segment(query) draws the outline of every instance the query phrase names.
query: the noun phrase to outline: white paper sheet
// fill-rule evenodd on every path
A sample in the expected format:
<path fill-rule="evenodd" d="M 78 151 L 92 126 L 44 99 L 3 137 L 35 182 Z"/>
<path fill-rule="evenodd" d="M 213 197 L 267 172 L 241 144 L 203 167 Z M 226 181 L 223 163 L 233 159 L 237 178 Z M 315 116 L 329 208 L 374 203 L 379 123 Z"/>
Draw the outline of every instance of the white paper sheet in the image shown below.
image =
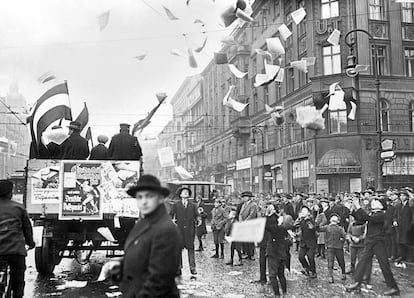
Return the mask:
<path fill-rule="evenodd" d="M 187 55 L 184 50 L 178 49 L 172 49 L 171 51 L 171 55 L 173 55 L 179 57 L 186 58 L 187 56 Z"/>
<path fill-rule="evenodd" d="M 330 96 L 329 105 L 329 110 L 332 111 L 338 110 L 342 110 L 346 109 L 346 104 L 344 101 L 344 96 L 345 94 L 343 90 L 336 90 L 335 93 Z"/>
<path fill-rule="evenodd" d="M 43 226 L 36 226 L 34 227 L 33 228 L 33 238 L 36 247 L 42 247 L 43 241 L 42 243 L 43 238 L 43 234 L 44 228 Z"/>
<path fill-rule="evenodd" d="M 242 20 L 242 21 L 251 23 L 254 22 L 254 19 L 249 15 L 242 10 L 241 9 L 237 9 L 236 13 L 236 17 Z"/>
<path fill-rule="evenodd" d="M 177 166 L 176 165 L 175 170 L 183 180 L 193 179 L 193 175 L 189 173 L 186 169 L 181 166 Z"/>
<path fill-rule="evenodd" d="M 230 96 L 232 92 L 235 87 L 234 85 L 230 85 L 229 88 L 228 92 L 226 94 L 223 99 L 223 105 L 226 105 Z"/>
<path fill-rule="evenodd" d="M 188 58 L 189 64 L 191 68 L 197 68 L 198 66 L 197 62 L 194 55 L 193 51 L 190 47 L 187 51 L 188 51 Z"/>
<path fill-rule="evenodd" d="M 111 242 L 116 242 L 116 240 L 108 227 L 101 227 L 97 229 L 97 232 L 102 235 L 105 239 Z"/>
<path fill-rule="evenodd" d="M 340 37 L 341 33 L 338 29 L 334 29 L 332 33 L 330 35 L 327 40 L 327 42 L 335 46 L 339 45 Z"/>
<path fill-rule="evenodd" d="M 176 17 L 171 11 L 171 10 L 163 6 L 163 7 L 168 18 L 172 21 L 178 20 L 180 19 Z"/>
<path fill-rule="evenodd" d="M 285 54 L 285 50 L 279 38 L 277 37 L 273 37 L 275 38 L 270 38 L 266 39 L 267 48 L 270 53 L 276 57 L 278 57 L 283 54 Z"/>
<path fill-rule="evenodd" d="M 258 243 L 262 241 L 263 239 L 266 222 L 266 218 L 262 217 L 260 218 L 254 219 L 241 222 L 234 222 L 230 237 L 233 242 L 243 242 Z"/>
<path fill-rule="evenodd" d="M 306 128 L 314 130 L 320 130 L 325 128 L 325 121 L 320 112 L 320 111 L 316 110 L 316 106 L 304 106 L 296 108 L 296 119 L 297 123 L 303 128 Z"/>
<path fill-rule="evenodd" d="M 306 65 L 307 67 L 314 66 L 316 61 L 316 57 L 304 57 L 300 60 L 306 61 Z"/>
<path fill-rule="evenodd" d="M 285 24 L 282 24 L 278 29 L 279 32 L 281 37 L 283 40 L 287 40 L 292 34 L 292 33 L 289 29 Z"/>
<path fill-rule="evenodd" d="M 175 166 L 174 155 L 173 149 L 170 147 L 166 147 L 158 149 L 158 155 L 161 166 L 162 167 L 171 167 Z"/>
<path fill-rule="evenodd" d="M 307 73 L 307 64 L 305 60 L 301 60 L 297 61 L 291 61 L 290 63 L 291 67 L 292 67 L 299 70 L 300 71 L 305 72 L 303 73 Z"/>
<path fill-rule="evenodd" d="M 204 48 L 206 45 L 208 38 L 206 37 L 203 42 L 203 44 L 199 47 L 193 50 L 197 53 L 200 53 Z"/>
<path fill-rule="evenodd" d="M 143 53 L 140 53 L 136 56 L 135 57 L 136 59 L 142 61 L 147 55 L 147 53 L 145 52 L 141 52 Z"/>
<path fill-rule="evenodd" d="M 297 25 L 305 18 L 306 14 L 306 12 L 304 8 L 302 7 L 292 12 L 291 15 L 292 19 L 295 23 Z"/>
<path fill-rule="evenodd" d="M 352 101 L 350 101 L 351 107 L 350 113 L 348 114 L 348 118 L 351 120 L 355 120 L 356 110 L 357 106 L 356 103 L 355 103 Z"/>
<path fill-rule="evenodd" d="M 233 75 L 240 79 L 246 76 L 247 74 L 247 72 L 242 72 L 233 64 L 228 64 L 228 66 Z"/>
<path fill-rule="evenodd" d="M 336 82 L 332 84 L 329 87 L 329 94 L 326 96 L 330 96 L 334 94 L 336 90 L 339 85 L 340 82 Z"/>
<path fill-rule="evenodd" d="M 110 12 L 109 10 L 96 17 L 98 18 L 98 20 L 100 31 L 104 30 L 107 26 L 109 22 Z"/>
<path fill-rule="evenodd" d="M 269 51 L 265 51 L 261 49 L 255 49 L 255 53 L 256 51 L 257 55 L 264 56 L 266 60 L 268 60 L 270 62 L 273 60 L 273 56 L 272 55 Z"/>
<path fill-rule="evenodd" d="M 285 70 L 284 68 L 280 68 L 280 69 L 275 79 L 274 80 L 274 81 L 279 82 L 283 82 L 284 78 Z"/>
<path fill-rule="evenodd" d="M 238 112 L 242 112 L 248 105 L 248 103 L 246 104 L 241 103 L 231 98 L 228 99 L 226 106 L 227 106 L 233 109 Z"/>

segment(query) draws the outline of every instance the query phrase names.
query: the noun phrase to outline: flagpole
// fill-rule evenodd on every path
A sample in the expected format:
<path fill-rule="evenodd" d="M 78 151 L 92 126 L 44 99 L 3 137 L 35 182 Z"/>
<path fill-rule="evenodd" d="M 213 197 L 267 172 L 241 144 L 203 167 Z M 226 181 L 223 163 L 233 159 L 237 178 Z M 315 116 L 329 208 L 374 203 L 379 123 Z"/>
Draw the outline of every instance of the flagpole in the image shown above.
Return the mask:
<path fill-rule="evenodd" d="M 72 110 L 71 104 L 69 91 L 68 84 L 67 80 L 64 80 L 65 85 L 66 85 L 68 97 L 69 106 L 71 113 L 70 117 L 71 119 L 70 118 L 71 122 L 73 120 L 72 117 L 72 112 L 71 108 Z M 65 117 L 65 115 L 62 116 Z"/>

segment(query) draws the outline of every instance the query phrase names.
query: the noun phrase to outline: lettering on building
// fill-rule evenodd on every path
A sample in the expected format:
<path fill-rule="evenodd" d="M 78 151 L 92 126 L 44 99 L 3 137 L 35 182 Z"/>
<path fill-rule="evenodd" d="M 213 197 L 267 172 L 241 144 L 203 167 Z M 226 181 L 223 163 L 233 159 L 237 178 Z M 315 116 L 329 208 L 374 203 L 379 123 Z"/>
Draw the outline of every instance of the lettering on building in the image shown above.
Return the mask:
<path fill-rule="evenodd" d="M 312 143 L 306 141 L 291 146 L 291 147 L 283 149 L 283 157 L 284 159 L 288 158 L 292 158 L 305 155 L 312 153 Z"/>

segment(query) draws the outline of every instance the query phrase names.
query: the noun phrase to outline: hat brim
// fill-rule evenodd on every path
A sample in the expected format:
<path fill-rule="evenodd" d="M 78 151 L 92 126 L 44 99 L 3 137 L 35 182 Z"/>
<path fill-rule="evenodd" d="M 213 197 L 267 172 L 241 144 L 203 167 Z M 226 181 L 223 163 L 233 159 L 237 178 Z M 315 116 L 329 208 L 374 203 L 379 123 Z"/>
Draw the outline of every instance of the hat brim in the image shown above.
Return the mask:
<path fill-rule="evenodd" d="M 135 198 L 137 192 L 142 191 L 152 191 L 157 192 L 164 196 L 164 197 L 168 197 L 170 195 L 170 191 L 168 188 L 152 186 L 134 186 L 127 190 L 127 194 L 130 196 Z"/>

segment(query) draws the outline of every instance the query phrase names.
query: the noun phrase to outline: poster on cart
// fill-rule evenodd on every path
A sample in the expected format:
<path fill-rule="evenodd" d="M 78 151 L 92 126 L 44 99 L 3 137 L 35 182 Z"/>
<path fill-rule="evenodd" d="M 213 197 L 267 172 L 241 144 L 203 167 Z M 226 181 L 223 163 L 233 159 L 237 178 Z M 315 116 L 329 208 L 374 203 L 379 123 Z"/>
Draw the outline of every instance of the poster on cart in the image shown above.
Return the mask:
<path fill-rule="evenodd" d="M 140 174 L 141 165 L 139 161 L 109 161 L 105 162 L 97 161 L 62 161 L 61 178 L 61 196 L 59 212 L 59 219 L 64 220 L 78 219 L 89 220 L 99 220 L 103 218 L 103 214 L 113 214 L 120 217 L 138 217 L 139 213 L 135 199 L 131 198 L 127 195 L 126 190 L 137 182 Z"/>
<path fill-rule="evenodd" d="M 44 204 L 59 204 L 60 192 L 59 193 L 60 177 L 60 165 L 56 162 L 45 160 L 32 160 L 28 167 L 28 173 L 30 184 L 29 182 L 28 188 L 30 192 L 30 203 L 35 205 Z"/>

